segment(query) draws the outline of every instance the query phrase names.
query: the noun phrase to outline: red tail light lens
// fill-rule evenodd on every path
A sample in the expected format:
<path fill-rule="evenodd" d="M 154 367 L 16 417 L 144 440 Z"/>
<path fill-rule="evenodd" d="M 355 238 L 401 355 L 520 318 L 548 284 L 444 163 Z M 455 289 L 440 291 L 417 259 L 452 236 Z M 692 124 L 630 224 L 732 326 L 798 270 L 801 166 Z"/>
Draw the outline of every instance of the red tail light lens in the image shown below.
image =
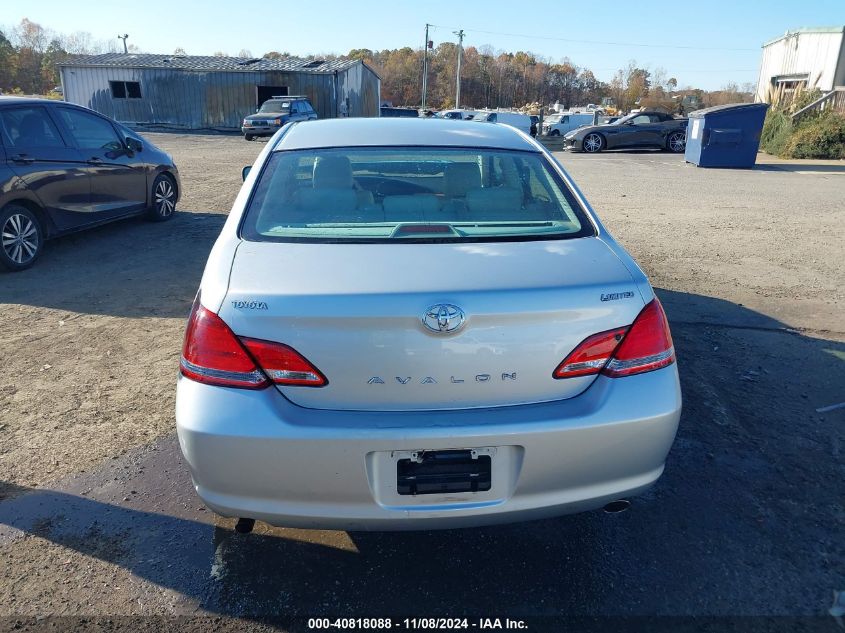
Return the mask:
<path fill-rule="evenodd" d="M 248 338 L 239 339 L 246 347 L 272 381 L 277 384 L 307 386 L 323 386 L 327 384 L 327 380 L 320 371 L 295 350 L 283 344 Z"/>
<path fill-rule="evenodd" d="M 610 377 L 621 377 L 650 371 L 668 366 L 675 361 L 675 354 L 667 319 L 659 301 L 655 299 L 645 306 L 630 327 L 618 328 L 590 336 L 577 346 L 557 368 L 553 374 L 556 379 L 590 375 L 601 373 Z"/>
<path fill-rule="evenodd" d="M 266 387 L 270 382 L 243 347 L 229 327 L 217 315 L 203 307 L 197 298 L 194 304 L 188 322 L 180 365 L 181 374 L 193 380 L 210 385 L 256 389 Z"/>
<path fill-rule="evenodd" d="M 659 301 L 655 298 L 641 312 L 635 320 L 626 336 L 603 371 L 605 375 L 612 377 L 621 377 L 656 370 L 672 364 L 676 358 L 668 322 L 664 311 Z"/>
<path fill-rule="evenodd" d="M 194 305 L 188 322 L 180 365 L 181 374 L 200 383 L 221 386 L 254 389 L 261 389 L 273 383 L 285 385 L 314 386 L 323 386 L 329 383 L 322 373 L 295 350 L 283 344 L 248 338 L 238 338 L 220 317 L 203 307 L 197 298 Z"/>
<path fill-rule="evenodd" d="M 565 378 L 597 374 L 605 367 L 627 331 L 628 327 L 623 327 L 590 336 L 577 346 L 561 363 L 554 372 L 554 378 Z"/>

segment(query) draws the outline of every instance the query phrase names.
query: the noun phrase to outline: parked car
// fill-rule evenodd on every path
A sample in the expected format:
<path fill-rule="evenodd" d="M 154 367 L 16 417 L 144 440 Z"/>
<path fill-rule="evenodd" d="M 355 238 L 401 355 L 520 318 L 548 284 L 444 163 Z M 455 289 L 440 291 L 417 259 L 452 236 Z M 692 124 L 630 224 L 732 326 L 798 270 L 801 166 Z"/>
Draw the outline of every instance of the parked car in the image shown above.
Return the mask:
<path fill-rule="evenodd" d="M 477 112 L 473 110 L 457 109 L 439 111 L 436 115 L 438 118 L 442 118 L 456 120 L 471 120 L 476 116 Z"/>
<path fill-rule="evenodd" d="M 594 119 L 594 115 L 590 113 L 564 113 L 544 121 L 543 134 L 550 136 L 560 136 L 565 134 L 570 131 L 586 125 L 591 125 Z"/>
<path fill-rule="evenodd" d="M 671 115 L 661 112 L 640 111 L 621 118 L 610 124 L 604 125 L 581 127 L 564 135 L 564 149 L 594 153 L 609 149 L 655 147 L 678 153 L 685 151 L 687 119 L 675 118 Z"/>
<path fill-rule="evenodd" d="M 597 508 L 643 491 L 659 478 L 677 429 L 681 400 L 674 348 L 664 312 L 643 272 L 606 230 L 558 162 L 537 142 L 504 125 L 477 125 L 441 120 L 365 118 L 289 125 L 256 160 L 212 250 L 187 324 L 175 405 L 179 442 L 199 497 L 218 514 L 239 518 L 238 531 L 249 531 L 256 519 L 283 526 L 361 530 L 428 529 L 524 520 Z"/>
<path fill-rule="evenodd" d="M 380 117 L 390 117 L 394 118 L 398 117 L 415 118 L 420 117 L 419 111 L 415 109 L 407 108 L 394 107 L 382 106 L 380 109 Z"/>
<path fill-rule="evenodd" d="M 513 127 L 527 134 L 530 134 L 531 124 L 530 116 L 524 114 L 513 112 L 503 112 L 499 111 L 491 112 L 487 112 L 483 111 L 478 113 L 473 119 L 473 121 L 478 121 L 494 123 L 499 123 Z"/>
<path fill-rule="evenodd" d="M 0 232 L 2 236 L 0 263 L 9 270 L 22 270 L 32 265 L 41 254 L 46 239 L 133 215 L 144 214 L 151 220 L 162 221 L 170 219 L 175 211 L 181 190 L 178 172 L 171 156 L 124 126 L 92 110 L 62 102 L 44 99 L 0 97 Z"/>
<path fill-rule="evenodd" d="M 530 134 L 532 137 L 536 137 L 539 131 L 540 119 L 539 115 L 529 115 L 530 121 Z"/>
<path fill-rule="evenodd" d="M 245 117 L 241 128 L 245 139 L 249 141 L 258 136 L 271 136 L 284 124 L 295 121 L 316 120 L 318 117 L 307 96 L 275 96 L 263 103 L 256 113 Z"/>

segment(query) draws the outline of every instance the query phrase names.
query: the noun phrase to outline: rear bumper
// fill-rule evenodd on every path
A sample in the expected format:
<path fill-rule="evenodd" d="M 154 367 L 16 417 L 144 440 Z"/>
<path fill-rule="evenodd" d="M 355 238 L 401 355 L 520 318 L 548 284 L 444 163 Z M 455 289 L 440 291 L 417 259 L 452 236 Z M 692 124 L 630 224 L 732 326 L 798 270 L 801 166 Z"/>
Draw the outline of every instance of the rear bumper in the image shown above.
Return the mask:
<path fill-rule="evenodd" d="M 326 529 L 365 530 L 433 529 L 481 525 L 554 516 L 600 507 L 612 500 L 642 492 L 659 478 L 677 429 L 682 404 L 676 365 L 650 373 L 621 379 L 599 378 L 582 396 L 566 401 L 490 409 L 418 412 L 352 412 L 305 409 L 291 404 L 274 389 L 250 391 L 207 386 L 179 377 L 176 412 L 179 440 L 199 496 L 215 511 L 225 516 L 249 517 L 282 526 Z M 396 493 L 396 451 L 495 447 L 492 489 L 485 492 L 401 496 Z"/>

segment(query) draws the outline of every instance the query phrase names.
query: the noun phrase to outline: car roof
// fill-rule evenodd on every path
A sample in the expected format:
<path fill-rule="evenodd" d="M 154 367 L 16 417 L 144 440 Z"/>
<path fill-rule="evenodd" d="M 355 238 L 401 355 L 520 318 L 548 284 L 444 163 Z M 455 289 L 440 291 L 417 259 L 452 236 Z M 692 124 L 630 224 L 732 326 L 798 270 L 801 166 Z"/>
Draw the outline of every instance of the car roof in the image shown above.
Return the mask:
<path fill-rule="evenodd" d="M 97 114 L 101 114 L 86 107 L 56 99 L 50 99 L 35 97 L 30 97 L 8 96 L 2 95 L 0 98 L 0 106 L 25 105 L 47 105 L 51 106 L 58 105 L 84 110 Z"/>
<path fill-rule="evenodd" d="M 513 128 L 505 125 L 477 123 L 445 119 L 405 118 L 361 118 L 328 119 L 295 124 L 275 142 L 274 150 L 292 150 L 337 147 L 398 146 L 464 147 L 532 151 L 540 151 L 531 141 Z"/>
<path fill-rule="evenodd" d="M 0 97 L 0 105 L 12 105 L 35 104 L 39 104 L 41 105 L 58 102 L 57 100 L 46 99 L 44 98 L 31 97 L 9 96 L 4 95 Z"/>

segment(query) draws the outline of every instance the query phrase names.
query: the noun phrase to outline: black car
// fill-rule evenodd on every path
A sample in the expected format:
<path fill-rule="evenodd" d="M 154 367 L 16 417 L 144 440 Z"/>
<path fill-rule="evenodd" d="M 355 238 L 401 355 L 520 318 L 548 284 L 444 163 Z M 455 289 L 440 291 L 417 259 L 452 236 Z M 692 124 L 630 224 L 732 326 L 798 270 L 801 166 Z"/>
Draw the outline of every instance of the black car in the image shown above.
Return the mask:
<path fill-rule="evenodd" d="M 318 116 L 307 96 L 275 96 L 264 102 L 255 114 L 246 116 L 243 120 L 241 129 L 245 139 L 249 141 L 258 136 L 271 136 L 284 125 L 289 122 L 316 120 Z"/>
<path fill-rule="evenodd" d="M 45 239 L 134 215 L 144 214 L 152 221 L 165 221 L 173 216 L 180 193 L 180 183 L 177 169 L 170 156 L 122 125 L 89 109 L 58 101 L 10 97 L 0 97 L 0 251 L 0 264 L 11 270 L 22 270 L 32 265 L 41 253 Z"/>
<path fill-rule="evenodd" d="M 681 152 L 685 150 L 687 124 L 688 120 L 684 118 L 675 118 L 671 115 L 661 112 L 644 111 L 625 116 L 610 124 L 583 126 L 564 135 L 564 149 L 594 153 L 609 149 L 654 147 L 674 152 Z"/>
<path fill-rule="evenodd" d="M 538 133 L 538 129 L 540 119 L 538 115 L 530 115 L 530 119 L 531 123 L 530 128 L 530 134 L 532 137 L 536 137 Z"/>

